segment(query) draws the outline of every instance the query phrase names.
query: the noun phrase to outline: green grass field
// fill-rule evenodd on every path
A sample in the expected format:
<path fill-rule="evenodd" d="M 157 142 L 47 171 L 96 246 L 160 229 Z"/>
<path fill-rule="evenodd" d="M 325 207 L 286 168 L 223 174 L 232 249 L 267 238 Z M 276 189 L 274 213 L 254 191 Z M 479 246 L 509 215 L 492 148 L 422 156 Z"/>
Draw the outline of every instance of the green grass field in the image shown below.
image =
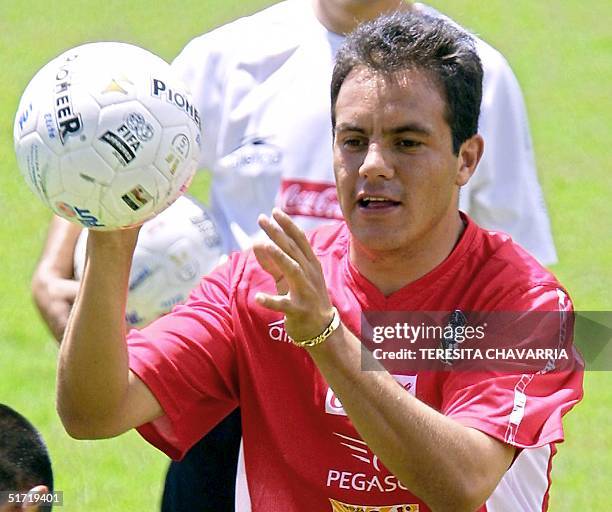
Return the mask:
<path fill-rule="evenodd" d="M 64 490 L 65 512 L 84 510 L 101 511 L 147 511 L 157 510 L 167 459 L 133 433 L 108 441 L 75 442 L 65 434 L 54 410 L 56 347 L 30 301 L 29 280 L 42 244 L 50 214 L 29 191 L 17 170 L 12 147 L 12 125 L 20 95 L 35 71 L 63 50 L 89 41 L 116 40 L 138 44 L 170 60 L 191 37 L 271 2 L 263 0 L 230 0 L 146 2 L 142 0 L 101 2 L 68 0 L 61 2 L 0 0 L 0 63 L 4 92 L 0 97 L 0 243 L 3 264 L 0 268 L 0 401 L 20 410 L 41 429 L 53 456 L 57 490 Z M 612 310 L 612 209 L 608 195 L 612 189 L 612 158 L 610 148 L 612 61 L 612 36 L 608 25 L 612 16 L 612 4 L 606 0 L 578 1 L 435 0 L 430 3 L 472 29 L 503 52 L 515 70 L 526 96 L 540 176 L 551 216 L 560 262 L 553 269 L 572 294 L 578 310 Z M 607 487 L 612 480 L 612 430 L 608 416 L 612 400 L 612 374 L 608 372 L 587 372 L 585 400 L 566 419 L 567 440 L 555 459 L 551 511 L 602 511 L 612 509 Z M 200 176 L 192 193 L 205 198 L 207 180 Z"/>

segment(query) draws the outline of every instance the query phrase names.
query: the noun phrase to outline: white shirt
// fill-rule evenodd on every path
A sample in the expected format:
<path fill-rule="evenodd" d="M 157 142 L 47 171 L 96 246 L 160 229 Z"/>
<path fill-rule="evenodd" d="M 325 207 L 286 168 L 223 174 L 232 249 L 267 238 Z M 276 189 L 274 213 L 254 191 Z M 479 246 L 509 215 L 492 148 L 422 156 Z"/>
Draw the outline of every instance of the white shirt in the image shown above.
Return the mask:
<path fill-rule="evenodd" d="M 200 165 L 212 172 L 211 208 L 231 249 L 247 247 L 260 232 L 256 221 L 258 213 L 268 213 L 275 204 L 280 205 L 305 229 L 341 216 L 336 197 L 333 177 L 329 87 L 335 54 L 344 38 L 320 25 L 308 0 L 286 0 L 248 17 L 242 18 L 191 41 L 173 63 L 192 93 L 203 123 L 203 148 Z M 476 173 L 460 193 L 460 207 L 484 228 L 506 232 L 545 264 L 555 263 L 556 255 L 546 211 L 537 177 L 524 102 L 518 82 L 503 55 L 477 38 L 477 46 L 484 70 L 483 96 L 479 131 L 485 139 L 485 153 Z M 419 5 L 423 9 L 436 14 L 433 9 Z"/>

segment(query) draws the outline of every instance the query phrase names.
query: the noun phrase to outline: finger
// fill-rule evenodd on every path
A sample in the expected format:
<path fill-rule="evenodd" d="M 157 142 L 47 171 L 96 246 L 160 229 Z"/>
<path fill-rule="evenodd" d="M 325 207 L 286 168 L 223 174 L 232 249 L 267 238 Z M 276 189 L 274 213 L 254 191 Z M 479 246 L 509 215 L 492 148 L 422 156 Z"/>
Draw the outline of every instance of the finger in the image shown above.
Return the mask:
<path fill-rule="evenodd" d="M 264 242 L 257 242 L 253 244 L 253 252 L 258 262 L 263 269 L 272 276 L 275 281 L 278 281 L 283 278 L 283 274 L 281 270 L 275 262 L 268 248 L 268 244 Z"/>
<path fill-rule="evenodd" d="M 292 291 L 296 297 L 302 294 L 304 291 L 309 289 L 311 284 L 310 279 L 300 264 L 291 258 L 273 243 L 259 243 L 257 251 L 259 252 L 261 258 L 260 265 L 263 262 L 262 268 L 270 273 L 277 283 L 279 291 L 287 289 Z M 284 280 L 281 284 L 281 276 Z"/>
<path fill-rule="evenodd" d="M 279 208 L 274 208 L 272 212 L 273 217 L 286 234 L 295 244 L 302 254 L 310 261 L 314 260 L 318 261 L 306 236 L 303 230 L 293 222 L 290 216 Z"/>
<path fill-rule="evenodd" d="M 264 269 L 268 271 L 274 278 L 277 283 L 277 289 L 279 293 L 289 291 L 294 300 L 300 302 L 304 300 L 310 301 L 315 297 L 319 297 L 323 295 L 327 296 L 327 292 L 322 274 L 321 275 L 320 264 L 316 260 L 316 266 L 310 262 L 306 262 L 302 265 L 291 258 L 277 246 L 271 242 L 257 244 L 257 248 L 258 260 Z M 284 278 L 282 284 L 279 279 L 281 274 Z"/>
<path fill-rule="evenodd" d="M 54 278 L 49 283 L 49 294 L 55 299 L 67 302 L 71 304 L 74 303 L 80 287 L 80 282 L 72 279 L 58 278 Z"/>
<path fill-rule="evenodd" d="M 253 245 L 253 252 L 261 267 L 272 276 L 276 284 L 277 291 L 279 294 L 283 294 L 287 292 L 288 288 L 282 272 L 267 249 L 265 243 L 259 242 Z"/>
<path fill-rule="evenodd" d="M 264 215 L 260 215 L 258 222 L 260 226 L 269 238 L 275 244 L 285 253 L 300 264 L 307 262 L 307 259 L 294 241 L 286 233 L 277 222 Z"/>
<path fill-rule="evenodd" d="M 75 280 L 69 279 L 62 279 L 57 281 L 54 285 L 56 286 L 56 291 L 59 296 L 73 304 L 76 297 L 80 287 L 80 282 Z"/>
<path fill-rule="evenodd" d="M 255 294 L 255 301 L 260 305 L 268 309 L 279 312 L 283 312 L 287 315 L 292 313 L 295 308 L 288 295 L 272 295 L 261 292 Z"/>
<path fill-rule="evenodd" d="M 276 268 L 285 279 L 294 279 L 304 278 L 306 275 L 301 265 L 295 260 L 288 255 L 277 246 L 272 243 L 266 243 L 261 245 L 261 250 L 266 253 L 267 258 L 266 263 L 273 268 Z M 279 277 L 276 272 L 273 277 Z"/>

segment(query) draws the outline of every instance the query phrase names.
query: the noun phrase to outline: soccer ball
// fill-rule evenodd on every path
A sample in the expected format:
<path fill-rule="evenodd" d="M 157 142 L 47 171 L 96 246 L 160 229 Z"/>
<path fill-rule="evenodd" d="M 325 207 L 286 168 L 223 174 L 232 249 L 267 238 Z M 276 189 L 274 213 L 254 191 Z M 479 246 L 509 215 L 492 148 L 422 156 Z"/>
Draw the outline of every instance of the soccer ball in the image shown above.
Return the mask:
<path fill-rule="evenodd" d="M 123 43 L 101 42 L 87 44 L 68 50 L 43 67 L 34 77 L 24 91 L 14 123 L 14 144 L 19 167 L 27 183 L 37 196 L 58 215 L 90 229 L 109 230 L 139 224 L 163 210 L 185 191 L 197 167 L 200 142 L 200 116 L 188 93 L 164 60 L 141 48 Z"/>
<path fill-rule="evenodd" d="M 170 310 L 173 306 L 186 300 L 191 289 L 199 283 L 201 277 L 209 272 L 225 259 L 225 247 L 213 220 L 206 208 L 187 196 L 183 196 L 159 215 L 144 223 L 140 231 L 134 254 L 130 276 L 126 312 L 126 322 L 129 327 L 142 327 Z M 87 230 L 83 230 L 77 242 L 74 254 L 74 274 L 76 279 L 81 280 L 85 263 Z"/>

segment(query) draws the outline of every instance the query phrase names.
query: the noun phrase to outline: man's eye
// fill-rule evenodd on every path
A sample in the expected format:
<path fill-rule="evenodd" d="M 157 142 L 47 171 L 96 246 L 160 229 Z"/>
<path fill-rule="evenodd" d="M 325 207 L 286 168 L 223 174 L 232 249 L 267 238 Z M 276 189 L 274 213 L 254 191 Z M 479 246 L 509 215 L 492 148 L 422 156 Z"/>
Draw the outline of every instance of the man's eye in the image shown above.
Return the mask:
<path fill-rule="evenodd" d="M 403 139 L 398 142 L 398 144 L 403 148 L 415 148 L 420 146 L 423 144 L 419 141 L 418 141 L 410 139 Z"/>
<path fill-rule="evenodd" d="M 355 148 L 361 147 L 364 144 L 363 141 L 357 138 L 348 138 L 343 141 L 343 145 L 346 147 Z"/>

